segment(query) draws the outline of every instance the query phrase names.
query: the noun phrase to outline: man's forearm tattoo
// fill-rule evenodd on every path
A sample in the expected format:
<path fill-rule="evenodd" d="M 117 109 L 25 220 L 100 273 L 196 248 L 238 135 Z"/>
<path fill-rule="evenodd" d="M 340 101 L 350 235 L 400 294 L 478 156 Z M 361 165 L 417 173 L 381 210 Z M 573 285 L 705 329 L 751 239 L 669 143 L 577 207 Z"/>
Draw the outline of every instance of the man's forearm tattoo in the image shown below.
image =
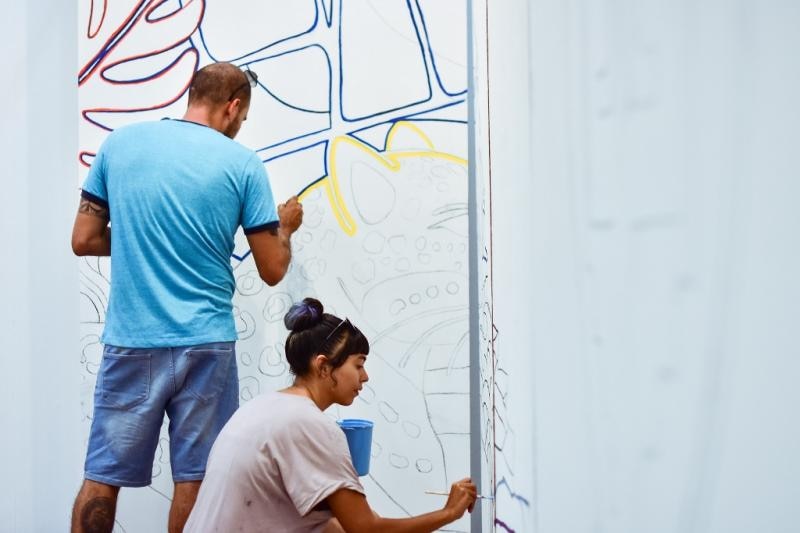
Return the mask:
<path fill-rule="evenodd" d="M 79 206 L 79 212 L 108 220 L 109 218 L 109 211 L 107 207 L 104 207 L 96 203 L 90 201 L 85 198 L 81 198 Z"/>

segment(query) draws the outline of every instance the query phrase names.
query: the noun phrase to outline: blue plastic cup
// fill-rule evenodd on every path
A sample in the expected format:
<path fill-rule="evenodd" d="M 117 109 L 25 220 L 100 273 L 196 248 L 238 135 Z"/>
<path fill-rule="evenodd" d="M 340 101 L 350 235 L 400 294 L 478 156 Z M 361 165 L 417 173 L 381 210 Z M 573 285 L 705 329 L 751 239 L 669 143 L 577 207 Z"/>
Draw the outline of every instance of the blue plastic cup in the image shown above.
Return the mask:
<path fill-rule="evenodd" d="M 346 437 L 353 464 L 358 475 L 363 476 L 368 475 L 371 452 L 371 445 L 373 426 L 373 422 L 368 420 L 358 419 L 342 419 L 337 422 L 344 432 Z"/>

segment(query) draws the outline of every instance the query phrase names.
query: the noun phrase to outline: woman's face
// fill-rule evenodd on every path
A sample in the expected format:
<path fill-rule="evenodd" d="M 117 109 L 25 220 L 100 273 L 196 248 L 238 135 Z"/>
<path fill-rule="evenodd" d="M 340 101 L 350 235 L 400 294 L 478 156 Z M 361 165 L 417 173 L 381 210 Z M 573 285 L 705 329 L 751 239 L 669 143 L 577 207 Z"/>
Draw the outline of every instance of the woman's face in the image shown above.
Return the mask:
<path fill-rule="evenodd" d="M 364 354 L 353 354 L 348 357 L 344 364 L 333 371 L 331 375 L 335 383 L 333 387 L 333 396 L 335 403 L 342 405 L 350 405 L 358 395 L 362 387 L 364 382 L 368 381 L 368 375 L 365 369 L 365 364 L 367 356 Z"/>

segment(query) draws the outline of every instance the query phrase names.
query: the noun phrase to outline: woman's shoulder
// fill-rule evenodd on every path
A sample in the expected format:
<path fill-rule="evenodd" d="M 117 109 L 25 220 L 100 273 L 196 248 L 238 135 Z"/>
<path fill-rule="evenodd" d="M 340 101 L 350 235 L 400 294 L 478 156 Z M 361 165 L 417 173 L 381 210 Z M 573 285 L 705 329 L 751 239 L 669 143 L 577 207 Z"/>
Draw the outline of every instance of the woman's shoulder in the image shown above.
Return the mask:
<path fill-rule="evenodd" d="M 293 437 L 327 438 L 338 436 L 342 432 L 334 420 L 323 412 L 307 397 L 278 392 L 270 397 L 271 401 L 270 409 L 275 409 L 281 419 L 284 431 Z"/>
<path fill-rule="evenodd" d="M 336 424 L 325 415 L 307 398 L 278 392 L 268 392 L 259 395 L 241 405 L 222 432 L 234 435 L 249 435 L 248 439 L 279 446 L 283 443 L 301 440 L 329 439 L 332 435 L 331 424 L 336 428 Z"/>
<path fill-rule="evenodd" d="M 335 425 L 326 415 L 319 410 L 312 400 L 306 397 L 279 391 L 263 393 L 244 405 L 249 405 L 249 409 L 265 414 L 269 413 L 270 419 L 285 421 L 289 426 L 291 423 L 310 422 L 317 424 L 324 424 L 329 421 Z"/>

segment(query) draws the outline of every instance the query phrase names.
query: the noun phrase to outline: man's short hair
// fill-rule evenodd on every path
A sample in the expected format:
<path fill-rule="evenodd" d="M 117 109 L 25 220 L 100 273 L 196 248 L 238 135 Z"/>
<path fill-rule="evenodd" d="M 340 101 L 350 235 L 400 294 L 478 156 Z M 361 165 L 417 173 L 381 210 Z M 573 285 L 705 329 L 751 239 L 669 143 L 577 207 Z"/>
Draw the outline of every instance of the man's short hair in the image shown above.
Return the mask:
<path fill-rule="evenodd" d="M 247 77 L 244 72 L 231 63 L 220 62 L 210 64 L 197 71 L 192 80 L 189 90 L 189 105 L 197 103 L 205 103 L 215 105 L 224 104 L 236 98 L 240 98 L 243 103 L 249 103 L 251 94 L 251 88 Z"/>

